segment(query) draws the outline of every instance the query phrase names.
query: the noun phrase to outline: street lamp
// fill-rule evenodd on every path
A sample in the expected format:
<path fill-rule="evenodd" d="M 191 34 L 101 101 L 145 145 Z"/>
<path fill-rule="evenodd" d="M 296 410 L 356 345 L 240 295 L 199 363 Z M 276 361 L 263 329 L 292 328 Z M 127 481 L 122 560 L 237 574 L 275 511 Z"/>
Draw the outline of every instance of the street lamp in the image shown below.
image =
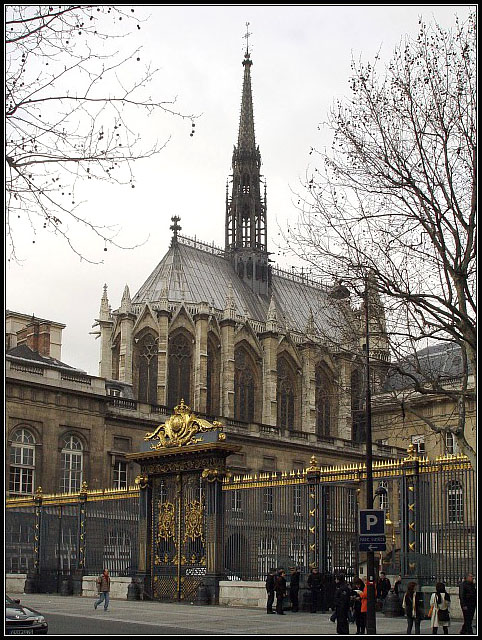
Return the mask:
<path fill-rule="evenodd" d="M 365 392 L 366 416 L 366 494 L 367 509 L 373 509 L 374 496 L 373 491 L 372 439 L 371 410 L 370 365 L 369 330 L 369 298 L 368 275 L 367 272 L 364 277 L 364 291 L 361 296 L 364 300 L 365 340 L 365 373 L 366 377 Z M 374 551 L 367 551 L 367 633 L 372 635 L 376 634 L 375 579 L 375 555 Z M 329 295 L 331 298 L 339 300 L 348 298 L 350 294 L 349 289 L 339 280 Z"/>

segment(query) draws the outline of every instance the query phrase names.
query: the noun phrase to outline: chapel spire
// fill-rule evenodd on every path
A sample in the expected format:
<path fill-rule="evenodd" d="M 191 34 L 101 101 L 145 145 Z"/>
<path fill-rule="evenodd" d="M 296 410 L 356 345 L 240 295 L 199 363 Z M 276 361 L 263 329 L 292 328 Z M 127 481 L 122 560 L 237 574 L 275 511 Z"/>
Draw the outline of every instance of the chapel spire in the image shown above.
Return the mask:
<path fill-rule="evenodd" d="M 261 155 L 255 139 L 255 135 L 251 81 L 251 70 L 252 62 L 248 39 L 250 34 L 248 30 L 245 36 L 247 43 L 243 63 L 244 71 L 240 118 L 239 122 L 238 143 L 234 148 L 232 160 L 232 187 L 231 196 L 226 199 L 226 251 L 239 277 L 257 294 L 268 295 L 269 282 L 268 254 L 266 240 L 266 192 L 261 180 Z M 246 23 L 247 29 L 250 23 Z"/>

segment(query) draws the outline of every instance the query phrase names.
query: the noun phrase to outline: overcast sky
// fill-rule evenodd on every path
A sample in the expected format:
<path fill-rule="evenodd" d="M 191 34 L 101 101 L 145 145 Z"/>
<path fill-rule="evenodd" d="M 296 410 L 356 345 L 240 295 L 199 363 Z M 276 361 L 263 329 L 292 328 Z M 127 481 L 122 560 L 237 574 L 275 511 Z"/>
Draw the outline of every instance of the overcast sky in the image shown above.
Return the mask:
<path fill-rule="evenodd" d="M 335 99 L 348 96 L 351 58 L 371 61 L 379 51 L 384 63 L 405 34 L 417 34 L 419 16 L 447 27 L 453 24 L 455 15 L 465 19 L 472 5 L 348 6 L 252 6 L 136 6 L 137 15 L 148 18 L 126 49 L 130 51 L 133 44 L 143 44 L 142 58 L 160 69 L 150 92 L 165 100 L 177 96 L 177 106 L 185 113 L 200 114 L 192 138 L 190 122 L 157 116 L 138 122 L 145 138 L 171 139 L 162 154 L 139 163 L 135 169 L 136 187 L 91 184 L 82 194 L 84 214 L 93 219 L 122 226 L 118 241 L 132 244 L 147 241 L 136 250 L 107 250 L 81 231 L 75 233 L 90 256 L 105 261 L 97 266 L 81 261 L 64 244 L 47 233 L 38 235 L 34 245 L 27 229 L 16 247 L 23 263 L 6 265 L 6 308 L 67 324 L 63 337 L 62 361 L 97 376 L 100 342 L 89 333 L 98 314 L 104 282 L 108 285 L 109 302 L 114 310 L 119 307 L 123 289 L 128 283 L 132 298 L 169 249 L 171 216 L 178 214 L 183 234 L 224 246 L 225 185 L 230 172 L 232 149 L 237 139 L 242 82 L 245 23 L 250 22 L 252 61 L 252 79 L 256 136 L 261 151 L 268 198 L 268 245 L 279 265 L 289 268 L 293 261 L 278 253 L 279 227 L 297 218 L 295 195 L 310 165 L 310 146 L 322 147 L 331 140 L 327 133 L 318 131 Z"/>

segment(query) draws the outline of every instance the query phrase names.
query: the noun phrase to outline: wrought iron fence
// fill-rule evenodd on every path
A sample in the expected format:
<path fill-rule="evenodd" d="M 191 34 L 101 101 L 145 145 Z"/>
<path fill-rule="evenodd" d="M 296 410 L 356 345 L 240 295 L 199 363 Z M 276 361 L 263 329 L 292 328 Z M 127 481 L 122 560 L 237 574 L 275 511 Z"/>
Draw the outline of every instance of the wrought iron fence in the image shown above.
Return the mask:
<path fill-rule="evenodd" d="M 365 470 L 363 465 L 323 468 L 314 465 L 302 472 L 236 476 L 225 480 L 222 487 L 223 496 L 224 531 L 211 543 L 222 545 L 224 571 L 230 580 L 263 580 L 271 567 L 298 565 L 304 574 L 314 562 L 325 576 L 341 570 L 350 575 L 357 575 L 365 558 L 358 550 L 358 510 L 365 505 Z M 379 569 L 417 579 L 421 585 L 441 581 L 451 585 L 458 584 L 466 571 L 476 572 L 476 489 L 474 472 L 465 456 L 445 456 L 432 461 L 410 455 L 404 460 L 375 463 L 373 473 L 375 488 L 379 485 L 387 489 L 380 505 L 386 511 L 387 550 L 379 556 Z M 78 572 L 94 576 L 107 567 L 112 576 L 136 576 L 139 559 L 139 488 L 125 490 L 84 491 L 74 494 L 6 499 L 5 543 L 6 572 L 36 574 L 42 577 L 45 591 L 57 591 L 63 575 Z"/>
<path fill-rule="evenodd" d="M 59 590 L 62 577 L 79 571 L 83 574 L 92 575 L 100 574 L 106 567 L 112 576 L 135 576 L 138 565 L 139 488 L 125 490 L 85 491 L 79 493 L 47 496 L 38 493 L 34 499 L 7 499 L 6 518 L 6 571 L 13 573 L 26 573 L 38 576 L 42 591 L 55 592 Z"/>

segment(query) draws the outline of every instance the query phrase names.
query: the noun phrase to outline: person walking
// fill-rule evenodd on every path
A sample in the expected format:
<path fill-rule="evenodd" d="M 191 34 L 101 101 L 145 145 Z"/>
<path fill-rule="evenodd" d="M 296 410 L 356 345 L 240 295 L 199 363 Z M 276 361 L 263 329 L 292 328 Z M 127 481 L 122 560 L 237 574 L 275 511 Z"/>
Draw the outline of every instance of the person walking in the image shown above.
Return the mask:
<path fill-rule="evenodd" d="M 276 570 L 275 568 L 270 569 L 267 577 L 265 583 L 267 594 L 267 614 L 274 614 L 273 607 L 275 590 Z"/>
<path fill-rule="evenodd" d="M 284 615 L 283 608 L 283 600 L 286 595 L 286 585 L 285 572 L 282 568 L 278 574 L 275 584 L 275 590 L 277 599 L 276 606 L 276 613 L 279 615 Z"/>
<path fill-rule="evenodd" d="M 476 589 L 474 582 L 474 577 L 472 573 L 467 573 L 459 588 L 459 597 L 464 619 L 464 623 L 460 633 L 463 634 L 473 634 L 472 623 L 475 612 L 477 600 Z"/>
<path fill-rule="evenodd" d="M 407 586 L 407 590 L 404 596 L 402 604 L 404 610 L 407 618 L 407 634 L 411 634 L 413 625 L 415 622 L 415 634 L 420 634 L 420 627 L 421 621 L 424 617 L 424 606 L 423 593 L 416 591 L 417 583 L 415 582 L 409 582 Z"/>
<path fill-rule="evenodd" d="M 355 619 L 357 629 L 356 634 L 365 634 L 366 624 L 366 612 L 362 612 L 362 597 L 365 587 L 365 585 L 361 579 L 362 578 L 356 577 L 353 583 L 353 593 L 354 601 L 353 608 Z"/>
<path fill-rule="evenodd" d="M 299 592 L 300 574 L 297 567 L 291 567 L 290 570 L 291 574 L 290 577 L 289 596 L 291 604 L 291 610 L 293 613 L 298 612 L 299 608 L 299 600 L 298 596 Z"/>
<path fill-rule="evenodd" d="M 432 634 L 437 634 L 440 624 L 443 628 L 443 633 L 448 635 L 450 623 L 450 616 L 449 612 L 450 604 L 450 595 L 446 592 L 444 583 L 437 583 L 435 589 L 435 593 L 432 594 L 430 601 L 430 609 L 429 613 L 432 631 Z"/>
<path fill-rule="evenodd" d="M 313 566 L 310 574 L 307 581 L 308 587 L 311 592 L 311 613 L 316 613 L 318 609 L 320 602 L 322 598 L 322 578 L 318 570 L 318 566 Z"/>
<path fill-rule="evenodd" d="M 336 586 L 335 597 L 336 629 L 337 634 L 349 634 L 349 626 L 348 617 L 351 600 L 351 591 L 350 587 L 346 583 L 344 574 L 340 574 L 335 577 Z"/>
<path fill-rule="evenodd" d="M 109 603 L 110 583 L 110 578 L 108 570 L 104 569 L 103 573 L 96 580 L 97 588 L 99 595 L 99 597 L 94 604 L 94 609 L 97 609 L 98 605 L 104 601 L 104 611 L 108 610 Z"/>
<path fill-rule="evenodd" d="M 401 575 L 398 575 L 396 580 L 394 584 L 394 591 L 397 596 L 399 596 L 399 594 L 401 583 L 402 582 Z"/>
<path fill-rule="evenodd" d="M 386 576 L 385 572 L 380 572 L 379 577 L 377 583 L 377 590 L 379 597 L 383 602 L 391 589 L 391 585 L 390 581 Z"/>

